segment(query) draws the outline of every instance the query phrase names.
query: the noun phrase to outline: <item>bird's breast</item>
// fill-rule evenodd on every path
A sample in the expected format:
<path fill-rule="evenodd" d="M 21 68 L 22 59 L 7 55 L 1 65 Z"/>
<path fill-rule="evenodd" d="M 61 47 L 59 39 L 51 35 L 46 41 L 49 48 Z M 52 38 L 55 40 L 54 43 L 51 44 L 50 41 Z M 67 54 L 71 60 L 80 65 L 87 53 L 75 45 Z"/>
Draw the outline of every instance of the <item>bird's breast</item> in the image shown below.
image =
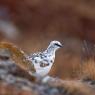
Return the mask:
<path fill-rule="evenodd" d="M 32 59 L 32 61 L 34 65 L 35 71 L 36 69 L 36 74 L 40 76 L 46 76 L 49 72 L 51 68 L 55 58 L 54 54 L 53 56 L 48 56 L 48 55 L 42 58 L 43 57 L 35 57 L 33 61 Z"/>
<path fill-rule="evenodd" d="M 35 67 L 36 69 L 36 74 L 40 75 L 41 76 L 46 76 L 49 72 L 51 68 L 51 65 L 44 67 L 37 66 Z"/>

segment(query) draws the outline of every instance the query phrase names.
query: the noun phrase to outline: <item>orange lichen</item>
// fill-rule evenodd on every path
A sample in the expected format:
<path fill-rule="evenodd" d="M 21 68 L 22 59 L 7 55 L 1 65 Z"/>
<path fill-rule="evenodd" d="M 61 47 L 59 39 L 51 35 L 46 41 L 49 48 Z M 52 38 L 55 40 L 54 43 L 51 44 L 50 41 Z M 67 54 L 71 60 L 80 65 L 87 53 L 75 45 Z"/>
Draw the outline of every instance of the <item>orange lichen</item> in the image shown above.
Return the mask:
<path fill-rule="evenodd" d="M 15 61 L 15 63 L 23 69 L 27 71 L 31 70 L 31 72 L 34 72 L 35 70 L 31 62 L 31 60 L 30 62 L 27 58 L 27 54 L 19 48 L 13 44 L 8 42 L 0 42 L 0 49 L 8 49 L 9 50 L 11 54 L 11 58 Z"/>

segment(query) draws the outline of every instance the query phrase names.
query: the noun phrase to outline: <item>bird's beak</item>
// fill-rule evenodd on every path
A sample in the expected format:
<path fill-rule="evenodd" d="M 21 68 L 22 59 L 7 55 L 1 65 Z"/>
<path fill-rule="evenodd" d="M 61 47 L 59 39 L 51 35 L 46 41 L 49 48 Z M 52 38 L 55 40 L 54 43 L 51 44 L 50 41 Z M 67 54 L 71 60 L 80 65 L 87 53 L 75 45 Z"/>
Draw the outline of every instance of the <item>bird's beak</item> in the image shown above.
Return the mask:
<path fill-rule="evenodd" d="M 64 46 L 61 44 L 57 46 L 61 47 L 60 48 Z"/>
<path fill-rule="evenodd" d="M 63 47 L 62 43 L 60 46 L 61 47 Z"/>

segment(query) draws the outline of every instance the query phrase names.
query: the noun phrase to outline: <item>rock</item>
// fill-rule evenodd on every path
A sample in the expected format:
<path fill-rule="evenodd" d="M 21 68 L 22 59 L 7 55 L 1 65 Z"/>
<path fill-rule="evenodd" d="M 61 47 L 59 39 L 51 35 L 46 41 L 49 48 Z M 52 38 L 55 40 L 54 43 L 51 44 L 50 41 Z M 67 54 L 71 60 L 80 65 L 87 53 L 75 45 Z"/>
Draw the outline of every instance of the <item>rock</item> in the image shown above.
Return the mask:
<path fill-rule="evenodd" d="M 7 60 L 5 60 L 4 58 L 0 60 L 0 95 L 94 95 L 95 91 L 94 92 L 95 87 L 91 84 L 89 84 L 83 81 L 77 80 L 62 80 L 58 78 L 49 77 L 45 80 L 47 81 L 42 81 L 36 82 L 33 80 L 33 76 L 30 76 L 27 72 L 22 70 L 20 67 L 16 66 L 15 62 L 10 58 Z M 8 53 L 5 49 L 4 53 L 7 53 Z M 0 55 L 1 56 L 5 57 L 4 56 L 4 55 Z M 1 50 L 0 52 L 2 52 Z"/>

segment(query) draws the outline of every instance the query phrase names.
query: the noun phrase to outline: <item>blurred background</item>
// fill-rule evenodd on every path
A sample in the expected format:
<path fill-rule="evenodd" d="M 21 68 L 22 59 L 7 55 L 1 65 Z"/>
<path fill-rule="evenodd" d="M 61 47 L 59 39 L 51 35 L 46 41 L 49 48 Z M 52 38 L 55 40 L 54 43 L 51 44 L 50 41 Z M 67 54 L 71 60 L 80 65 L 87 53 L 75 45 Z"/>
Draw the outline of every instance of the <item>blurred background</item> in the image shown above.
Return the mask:
<path fill-rule="evenodd" d="M 95 1 L 93 0 L 43 0 L 0 0 L 0 41 L 9 41 L 14 43 L 23 50 L 27 53 L 32 53 L 40 51 L 45 50 L 49 44 L 51 40 L 58 40 L 65 46 L 57 52 L 56 53 L 56 59 L 51 71 L 49 74 L 55 77 L 59 77 L 63 79 L 76 79 L 80 78 L 81 66 L 84 62 L 90 58 L 90 57 L 94 59 L 94 54 L 95 48 L 94 50 L 95 44 L 94 46 L 95 38 Z"/>

